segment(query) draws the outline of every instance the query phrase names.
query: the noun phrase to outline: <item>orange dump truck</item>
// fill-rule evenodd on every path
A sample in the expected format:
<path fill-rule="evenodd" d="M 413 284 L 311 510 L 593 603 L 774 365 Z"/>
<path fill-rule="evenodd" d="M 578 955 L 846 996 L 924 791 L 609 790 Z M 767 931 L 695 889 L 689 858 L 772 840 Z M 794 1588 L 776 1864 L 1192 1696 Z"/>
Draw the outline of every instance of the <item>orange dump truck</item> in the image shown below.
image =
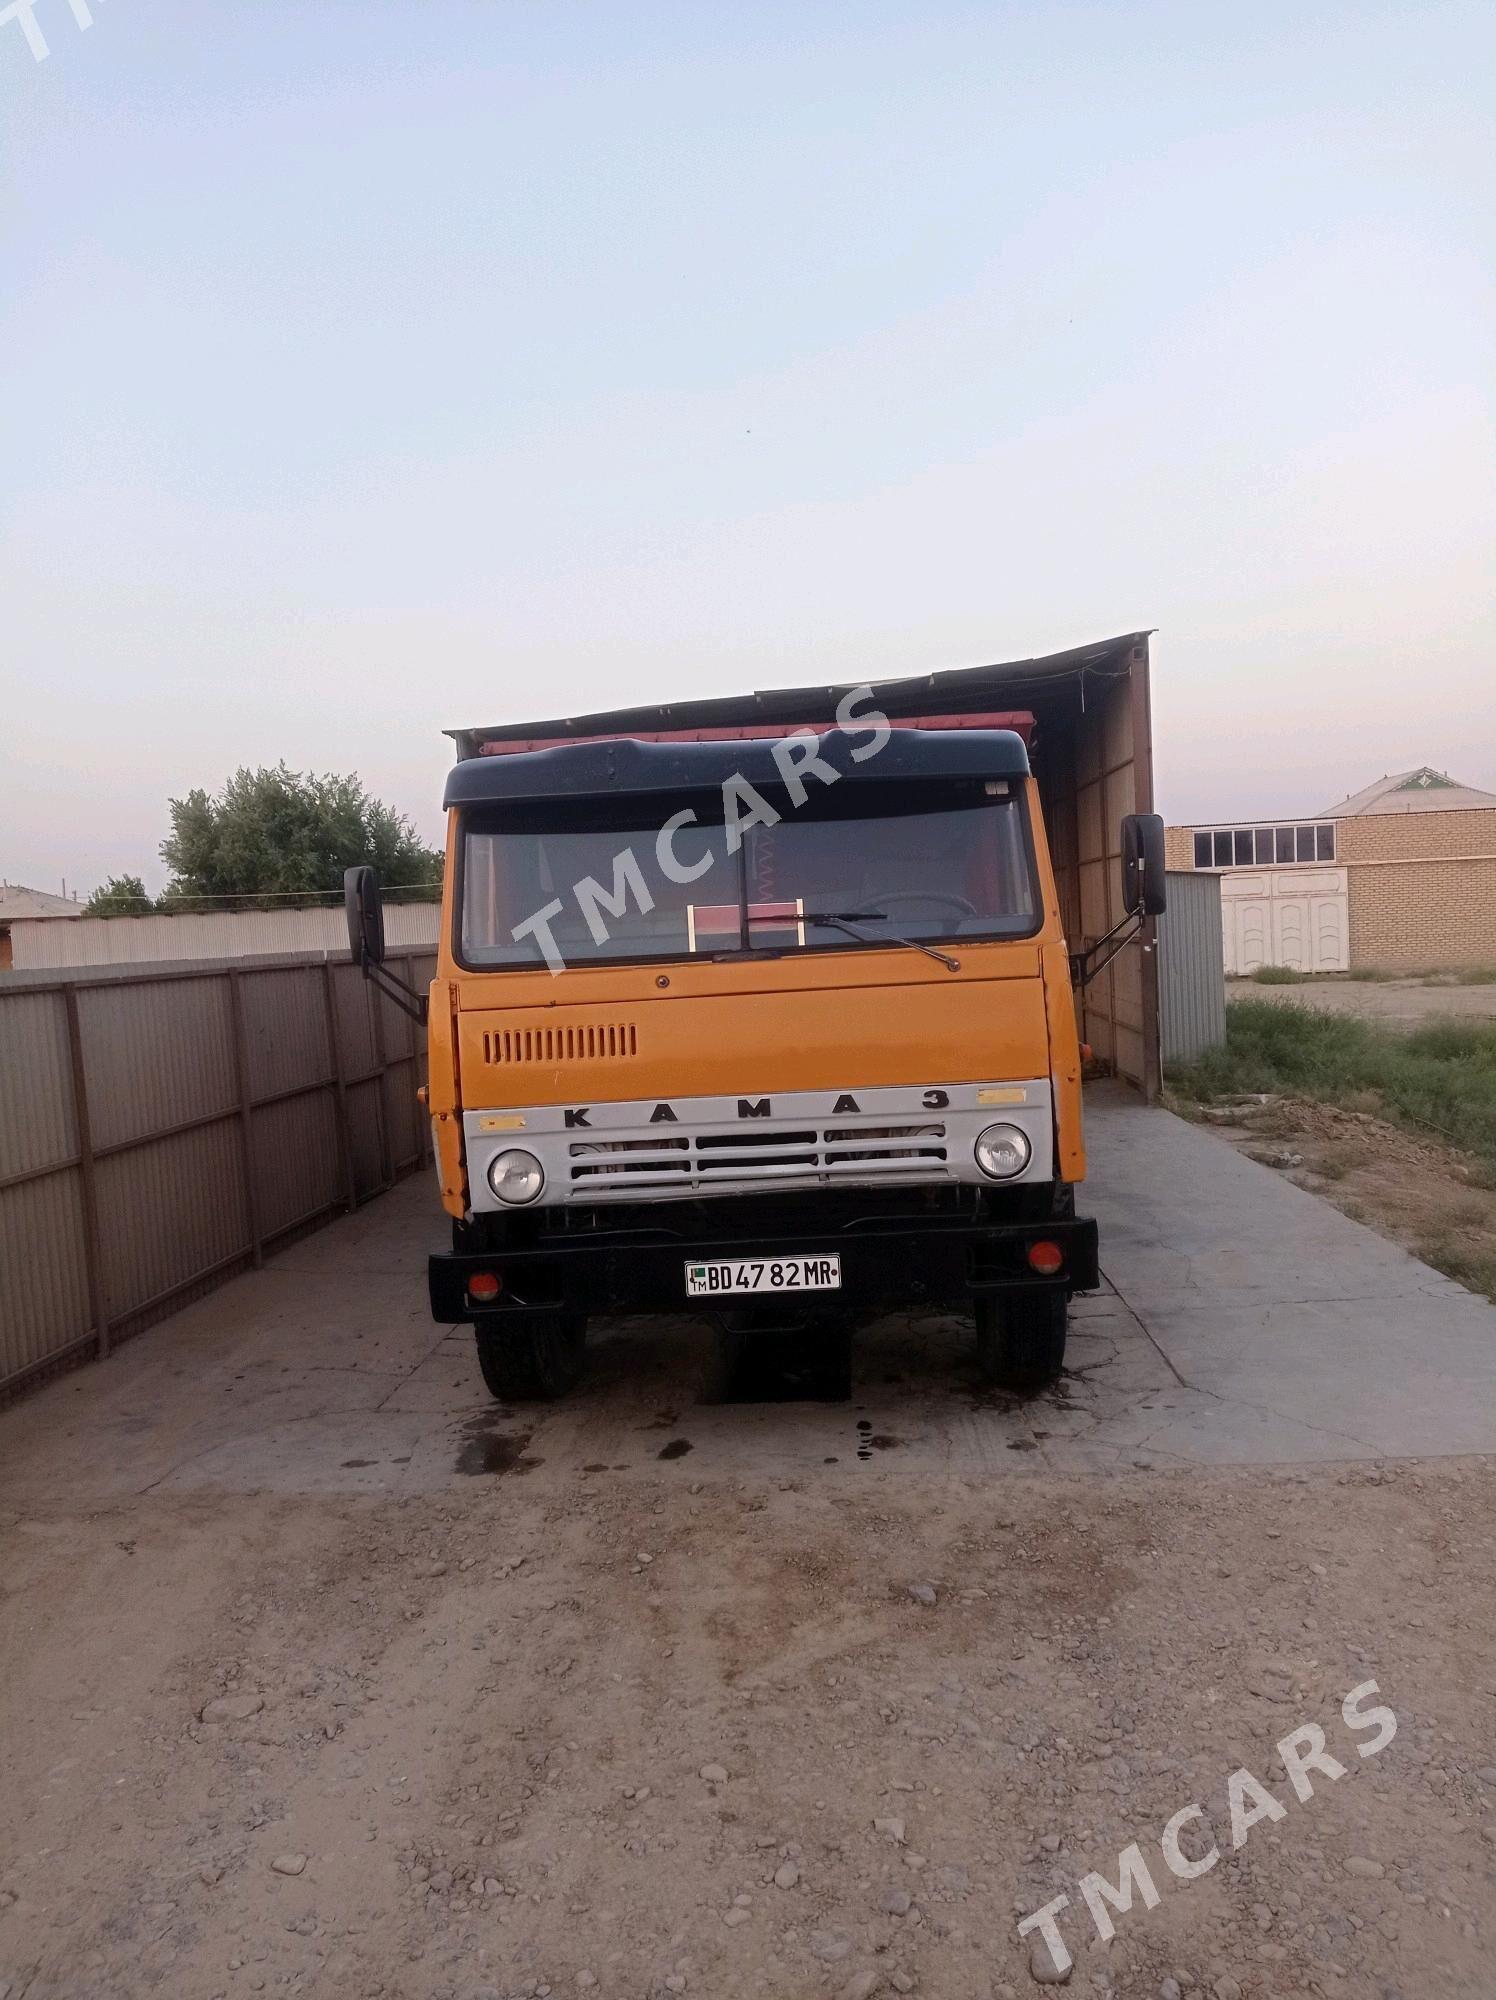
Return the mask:
<path fill-rule="evenodd" d="M 1085 1173 L 1077 992 L 1163 904 L 1162 822 L 1142 813 L 1118 821 L 1118 922 L 1082 950 L 1068 940 L 1043 804 L 1031 763 L 1033 708 L 886 702 L 877 686 L 824 691 L 821 716 L 764 695 L 752 720 L 683 723 L 659 710 L 649 726 L 463 733 L 447 786 L 448 840 L 438 970 L 420 1005 L 428 1020 L 429 1108 L 452 1248 L 430 1260 L 431 1309 L 440 1322 L 471 1322 L 486 1384 L 503 1399 L 564 1394 L 583 1366 L 588 1318 L 609 1313 L 703 1311 L 728 1354 L 757 1337 L 802 1343 L 841 1365 L 856 1317 L 921 1302 L 969 1312 L 985 1377 L 1018 1390 L 1044 1383 L 1062 1367 L 1070 1293 L 1097 1285 L 1097 1228 L 1075 1203 Z M 366 868 L 349 872 L 350 939 L 368 974 L 386 981 L 378 887 Z"/>

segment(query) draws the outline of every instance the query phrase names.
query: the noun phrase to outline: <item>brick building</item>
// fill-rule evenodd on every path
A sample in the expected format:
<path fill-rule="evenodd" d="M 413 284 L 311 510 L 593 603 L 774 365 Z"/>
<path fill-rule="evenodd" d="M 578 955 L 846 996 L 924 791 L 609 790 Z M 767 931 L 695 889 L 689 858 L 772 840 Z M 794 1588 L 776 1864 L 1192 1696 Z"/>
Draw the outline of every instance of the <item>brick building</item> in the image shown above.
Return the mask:
<path fill-rule="evenodd" d="M 1246 973 L 1267 962 L 1315 972 L 1366 968 L 1413 971 L 1496 965 L 1496 795 L 1461 784 L 1427 767 L 1387 777 L 1321 811 L 1291 823 L 1224 823 L 1167 829 L 1168 867 L 1209 870 L 1221 876 L 1226 970 Z"/>

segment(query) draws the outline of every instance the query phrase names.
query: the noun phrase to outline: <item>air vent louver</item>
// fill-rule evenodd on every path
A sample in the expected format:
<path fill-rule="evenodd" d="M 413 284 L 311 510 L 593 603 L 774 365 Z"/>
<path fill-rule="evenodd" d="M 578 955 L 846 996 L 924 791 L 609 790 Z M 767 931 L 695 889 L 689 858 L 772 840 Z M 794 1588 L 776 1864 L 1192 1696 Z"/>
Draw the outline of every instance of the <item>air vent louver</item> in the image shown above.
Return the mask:
<path fill-rule="evenodd" d="M 625 1060 L 637 1056 L 637 1029 L 633 1022 L 596 1022 L 588 1023 L 494 1029 L 483 1032 L 483 1055 L 486 1064 L 508 1067 L 530 1064 L 553 1065 L 577 1062 Z"/>

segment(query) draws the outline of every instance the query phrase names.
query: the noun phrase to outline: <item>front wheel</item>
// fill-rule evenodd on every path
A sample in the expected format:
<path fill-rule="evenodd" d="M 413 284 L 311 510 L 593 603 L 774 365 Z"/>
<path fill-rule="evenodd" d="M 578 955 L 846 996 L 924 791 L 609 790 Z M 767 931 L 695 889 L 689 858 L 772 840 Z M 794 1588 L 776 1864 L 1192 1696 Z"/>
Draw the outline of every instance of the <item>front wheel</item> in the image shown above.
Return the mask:
<path fill-rule="evenodd" d="M 587 1318 L 579 1313 L 559 1313 L 521 1319 L 498 1315 L 476 1323 L 475 1329 L 479 1366 L 486 1386 L 496 1399 L 507 1402 L 559 1399 L 574 1387 L 583 1369 Z"/>
<path fill-rule="evenodd" d="M 1024 1392 L 1042 1388 L 1057 1378 L 1063 1368 L 1068 1322 L 1068 1296 L 1063 1290 L 1049 1289 L 978 1295 L 975 1301 L 978 1365 L 983 1382 L 1013 1391 Z"/>

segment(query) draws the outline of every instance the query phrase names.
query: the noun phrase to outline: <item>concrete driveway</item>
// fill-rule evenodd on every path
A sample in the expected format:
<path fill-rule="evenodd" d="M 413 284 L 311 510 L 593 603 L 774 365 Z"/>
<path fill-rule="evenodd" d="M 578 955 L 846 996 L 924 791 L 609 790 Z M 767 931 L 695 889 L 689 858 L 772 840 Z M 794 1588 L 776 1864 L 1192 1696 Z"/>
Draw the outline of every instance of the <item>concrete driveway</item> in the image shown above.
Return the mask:
<path fill-rule="evenodd" d="M 970 1371 L 968 1327 L 947 1314 L 897 1315 L 864 1329 L 852 1401 L 701 1403 L 697 1384 L 705 1327 L 686 1315 L 600 1325 L 587 1384 L 563 1405 L 501 1411 L 481 1387 L 467 1330 L 435 1327 L 426 1314 L 422 1265 L 443 1224 L 422 1177 L 244 1276 L 129 1344 L 105 1365 L 68 1376 L 0 1415 L 0 1501 L 26 1505 L 66 1496 L 70 1504 L 148 1492 L 431 1493 L 536 1460 L 625 1473 L 689 1454 L 701 1474 L 855 1481 L 870 1459 L 897 1452 L 909 1469 L 1022 1475 L 1195 1464 L 1263 1465 L 1496 1451 L 1496 1309 L 1203 1130 L 1119 1096 L 1100 1096 L 1088 1113 L 1093 1172 L 1086 1199 L 1100 1218 L 1106 1290 L 1076 1302 L 1068 1373 L 1053 1391 L 1025 1403 L 979 1390 Z"/>

